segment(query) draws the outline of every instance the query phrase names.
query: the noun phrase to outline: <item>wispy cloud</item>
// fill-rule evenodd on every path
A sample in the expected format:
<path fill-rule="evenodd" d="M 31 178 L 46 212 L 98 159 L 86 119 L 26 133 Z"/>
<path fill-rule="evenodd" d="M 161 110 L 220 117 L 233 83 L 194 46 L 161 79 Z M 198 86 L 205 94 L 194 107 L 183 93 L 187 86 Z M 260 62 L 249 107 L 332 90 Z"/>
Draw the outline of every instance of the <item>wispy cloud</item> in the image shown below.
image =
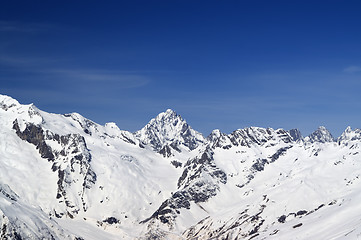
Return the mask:
<path fill-rule="evenodd" d="M 34 75 L 40 79 L 53 79 L 65 82 L 70 82 L 74 84 L 90 84 L 94 86 L 102 84 L 116 84 L 117 88 L 125 89 L 126 88 L 135 88 L 143 86 L 149 83 L 150 79 L 139 72 L 133 71 L 122 71 L 98 69 L 83 69 L 65 68 L 61 66 L 64 65 L 63 61 L 57 61 L 56 59 L 38 58 L 14 57 L 4 56 L 0 56 L 0 66 L 3 65 L 10 71 L 16 71 L 17 74 L 21 73 Z"/>
<path fill-rule="evenodd" d="M 361 67 L 359 66 L 350 66 L 346 68 L 343 70 L 343 71 L 347 73 L 352 73 L 361 72 Z"/>
<path fill-rule="evenodd" d="M 68 70 L 50 69 L 43 71 L 49 74 L 56 75 L 65 79 L 73 80 L 82 82 L 86 83 L 99 84 L 112 84 L 116 83 L 120 84 L 119 87 L 124 88 L 133 88 L 140 87 L 146 85 L 149 81 L 149 79 L 139 74 L 132 74 L 115 71 L 97 70 Z"/>
<path fill-rule="evenodd" d="M 42 66 L 47 65 L 47 64 L 56 62 L 58 60 L 48 58 L 44 58 L 34 57 L 30 58 L 24 57 L 15 56 L 17 57 L 11 56 L 1 56 L 0 54 L 0 65 L 3 65 L 13 67 L 22 68 L 20 69 L 33 68 L 39 66 L 39 67 Z"/>
<path fill-rule="evenodd" d="M 0 32 L 15 32 L 32 33 L 47 30 L 45 29 L 49 29 L 49 25 L 48 24 L 32 23 L 26 23 L 15 21 L 0 21 Z"/>

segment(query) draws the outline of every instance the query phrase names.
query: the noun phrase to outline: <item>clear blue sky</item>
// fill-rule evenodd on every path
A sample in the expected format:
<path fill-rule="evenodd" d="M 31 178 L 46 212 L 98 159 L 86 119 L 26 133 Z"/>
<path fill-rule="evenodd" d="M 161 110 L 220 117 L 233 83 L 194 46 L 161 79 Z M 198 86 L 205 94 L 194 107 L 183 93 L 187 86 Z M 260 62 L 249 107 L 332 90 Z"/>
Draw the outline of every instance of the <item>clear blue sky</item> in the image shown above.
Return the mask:
<path fill-rule="evenodd" d="M 22 103 L 33 103 L 42 110 L 58 113 L 78 112 L 84 116 L 101 124 L 112 121 L 122 129 L 133 131 L 140 129 L 153 117 L 170 107 L 184 117 L 192 127 L 207 136 L 215 127 L 227 133 L 239 128 L 255 126 L 291 129 L 299 128 L 305 136 L 321 125 L 325 125 L 336 137 L 349 125 L 354 128 L 361 128 L 361 1 L 177 1 L 13 1 L 3 1 L 0 8 L 0 93 L 12 96 Z"/>

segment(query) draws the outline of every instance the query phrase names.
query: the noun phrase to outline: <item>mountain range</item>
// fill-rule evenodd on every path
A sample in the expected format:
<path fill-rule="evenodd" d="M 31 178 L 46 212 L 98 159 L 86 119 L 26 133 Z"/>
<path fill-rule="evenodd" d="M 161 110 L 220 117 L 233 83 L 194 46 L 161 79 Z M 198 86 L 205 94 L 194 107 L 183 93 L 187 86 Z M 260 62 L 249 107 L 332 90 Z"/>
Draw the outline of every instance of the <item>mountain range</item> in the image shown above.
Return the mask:
<path fill-rule="evenodd" d="M 255 127 L 238 129 L 229 134 L 216 130 L 206 137 L 192 128 L 179 114 L 169 109 L 150 120 L 148 124 L 134 133 L 120 129 L 115 123 L 98 124 L 76 113 L 66 114 L 46 113 L 32 104 L 25 105 L 6 95 L 0 95 L 0 239 L 7 239 L 175 239 L 361 239 L 361 160 L 360 156 L 361 130 L 348 127 L 338 138 L 334 138 L 326 128 L 322 126 L 305 138 L 297 128 L 289 130 Z"/>

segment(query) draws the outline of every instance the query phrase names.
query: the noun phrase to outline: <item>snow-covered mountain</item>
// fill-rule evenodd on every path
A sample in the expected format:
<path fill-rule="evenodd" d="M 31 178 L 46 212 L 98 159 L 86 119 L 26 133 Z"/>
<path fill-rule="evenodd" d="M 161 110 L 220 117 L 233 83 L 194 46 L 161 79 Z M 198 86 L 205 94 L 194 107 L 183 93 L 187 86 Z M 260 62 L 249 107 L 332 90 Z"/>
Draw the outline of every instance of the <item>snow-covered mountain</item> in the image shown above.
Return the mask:
<path fill-rule="evenodd" d="M 329 131 L 323 126 L 320 126 L 319 128 L 307 137 L 306 136 L 305 141 L 307 141 L 311 143 L 317 142 L 324 143 L 329 142 L 333 142 L 335 141 L 333 137 Z"/>
<path fill-rule="evenodd" d="M 183 118 L 172 110 L 161 113 L 140 130 L 134 133 L 122 130 L 114 123 L 108 123 L 102 126 L 76 113 L 62 115 L 49 113 L 40 110 L 33 105 L 23 105 L 11 97 L 0 94 L 0 239 L 234 239 L 361 239 L 361 221 L 359 216 L 361 196 L 361 130 L 348 128 L 336 140 L 324 126 L 304 138 L 298 129 L 289 130 L 254 127 L 238 129 L 228 135 L 216 129 L 207 137 L 192 129 Z"/>
<path fill-rule="evenodd" d="M 152 147 L 153 150 L 158 152 L 168 157 L 172 156 L 176 152 L 192 151 L 202 144 L 203 144 L 205 140 L 202 134 L 192 129 L 182 117 L 169 108 L 166 112 L 161 113 L 155 118 L 151 119 L 149 123 L 145 127 L 138 131 L 134 134 L 136 138 L 144 144 Z"/>

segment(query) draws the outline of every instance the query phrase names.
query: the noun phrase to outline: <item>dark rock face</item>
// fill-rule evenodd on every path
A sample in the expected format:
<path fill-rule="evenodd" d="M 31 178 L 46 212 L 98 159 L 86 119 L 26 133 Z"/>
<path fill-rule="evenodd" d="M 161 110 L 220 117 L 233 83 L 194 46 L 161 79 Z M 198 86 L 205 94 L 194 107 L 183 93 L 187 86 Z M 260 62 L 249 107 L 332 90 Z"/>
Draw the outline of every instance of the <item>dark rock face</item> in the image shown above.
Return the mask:
<path fill-rule="evenodd" d="M 56 197 L 59 201 L 64 203 L 68 209 L 67 215 L 71 217 L 79 212 L 80 206 L 76 206 L 76 198 L 80 198 L 80 202 L 82 202 L 82 208 L 85 212 L 87 207 L 83 196 L 87 188 L 89 190 L 96 180 L 96 174 L 91 168 L 91 155 L 87 149 L 84 137 L 77 134 L 70 134 L 62 136 L 53 133 L 48 130 L 44 131 L 40 126 L 32 124 L 27 124 L 25 129 L 22 132 L 16 119 L 13 123 L 13 128 L 18 136 L 22 139 L 36 146 L 42 158 L 44 158 L 53 163 L 52 168 L 54 172 L 58 171 L 58 180 L 57 182 L 58 188 Z M 77 186 L 75 185 L 80 185 L 82 190 L 77 196 L 69 196 L 68 192 L 75 192 L 71 189 Z M 52 141 L 60 147 L 60 151 L 53 150 L 45 141 Z M 56 213 L 57 216 L 62 216 L 66 213 Z"/>
<path fill-rule="evenodd" d="M 329 142 L 333 142 L 335 141 L 333 137 L 329 131 L 324 127 L 320 126 L 318 129 L 308 136 L 308 141 L 312 143 L 316 142 L 323 143 Z"/>
<path fill-rule="evenodd" d="M 134 145 L 136 145 L 136 143 L 130 138 L 124 134 L 122 134 L 123 139 L 124 141 Z"/>
<path fill-rule="evenodd" d="M 0 108 L 1 108 L 6 111 L 8 111 L 8 109 L 16 106 L 16 104 L 15 103 L 9 104 L 9 105 L 2 102 L 0 102 Z"/>
<path fill-rule="evenodd" d="M 173 141 L 170 145 L 171 148 L 178 152 L 181 152 L 180 148 L 179 150 L 179 145 L 180 145 L 176 140 L 174 143 Z"/>
<path fill-rule="evenodd" d="M 185 164 L 183 173 L 178 182 L 178 191 L 173 194 L 170 198 L 163 202 L 157 211 L 149 218 L 141 222 L 142 223 L 157 219 L 166 225 L 167 223 L 171 229 L 175 219 L 181 208 L 190 209 L 190 203 L 192 202 L 196 203 L 205 202 L 210 198 L 216 195 L 219 188 L 219 184 L 226 184 L 227 180 L 227 175 L 215 165 L 212 150 L 208 147 L 201 156 L 190 160 Z M 204 175 L 208 175 L 210 180 L 205 180 Z"/>
<path fill-rule="evenodd" d="M 15 225 L 14 227 L 12 224 L 3 224 L 1 228 L 1 233 L 0 235 L 1 239 L 8 240 L 12 239 L 17 240 L 22 240 L 25 238 L 22 238 L 20 232 L 19 234 L 17 230 Z"/>
<path fill-rule="evenodd" d="M 298 141 L 303 139 L 301 132 L 297 129 L 292 129 L 288 131 L 290 132 L 289 133 L 292 138 L 293 141 Z"/>
<path fill-rule="evenodd" d="M 196 138 L 195 138 L 191 131 L 191 129 L 190 127 L 186 122 L 183 126 L 181 133 L 181 137 L 183 138 L 184 142 L 183 144 L 189 148 L 191 150 L 193 150 L 198 147 L 200 143 L 202 143 L 203 142 Z"/>
<path fill-rule="evenodd" d="M 273 162 L 279 159 L 279 157 L 285 154 L 288 149 L 292 148 L 292 146 L 287 146 L 289 147 L 286 147 L 278 149 L 276 153 L 271 156 L 271 161 L 269 162 Z"/>
<path fill-rule="evenodd" d="M 293 228 L 297 228 L 302 226 L 304 224 L 300 223 L 295 225 L 294 224 Z"/>
<path fill-rule="evenodd" d="M 298 216 L 306 214 L 308 212 L 305 210 L 301 210 L 297 212 L 296 215 Z"/>
<path fill-rule="evenodd" d="M 173 160 L 172 162 L 171 160 L 171 163 L 174 167 L 179 168 L 177 167 L 182 167 L 182 163 L 175 160 Z"/>
<path fill-rule="evenodd" d="M 265 159 L 258 159 L 257 158 L 256 163 L 253 164 L 252 167 L 255 171 L 263 171 L 264 169 L 265 164 L 268 164 L 268 161 Z"/>
<path fill-rule="evenodd" d="M 45 136 L 44 132 L 40 127 L 33 124 L 31 124 L 27 125 L 26 129 L 22 132 L 21 132 L 17 121 L 16 119 L 13 123 L 13 128 L 16 132 L 16 133 L 21 139 L 26 141 L 36 146 L 40 153 L 42 158 L 45 158 L 49 160 L 49 161 L 53 161 L 54 160 L 54 156 L 51 149 L 45 142 Z"/>
<path fill-rule="evenodd" d="M 171 149 L 168 145 L 165 145 L 158 153 L 162 155 L 164 156 L 162 157 L 169 157 L 173 155 Z"/>
<path fill-rule="evenodd" d="M 113 217 L 109 217 L 106 219 L 102 221 L 109 224 L 116 224 L 120 222 L 117 218 Z"/>
<path fill-rule="evenodd" d="M 283 223 L 285 223 L 286 219 L 287 216 L 285 215 L 283 215 L 278 218 L 278 222 Z"/>

